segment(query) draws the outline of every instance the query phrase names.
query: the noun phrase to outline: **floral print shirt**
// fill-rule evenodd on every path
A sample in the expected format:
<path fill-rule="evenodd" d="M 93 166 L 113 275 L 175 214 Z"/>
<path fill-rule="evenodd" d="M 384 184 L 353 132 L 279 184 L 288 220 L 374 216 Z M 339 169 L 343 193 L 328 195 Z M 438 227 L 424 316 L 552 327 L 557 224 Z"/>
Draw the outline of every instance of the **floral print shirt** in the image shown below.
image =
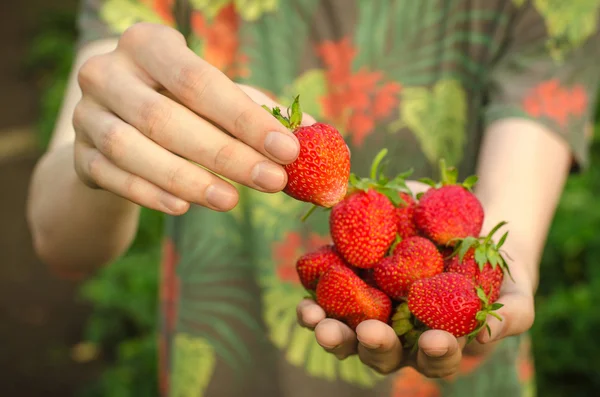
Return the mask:
<path fill-rule="evenodd" d="M 81 44 L 118 35 L 134 23 L 142 21 L 166 24 L 186 33 L 190 48 L 238 82 L 255 86 L 286 105 L 300 93 L 305 111 L 322 121 L 334 124 L 344 136 L 352 152 L 352 172 L 366 174 L 373 155 L 386 146 L 392 161 L 389 173 L 413 169 L 415 177 L 434 175 L 440 157 L 459 167 L 462 177 L 473 173 L 483 132 L 491 122 L 510 117 L 530 119 L 545 126 L 572 149 L 575 167 L 587 166 L 588 138 L 585 127 L 593 115 L 599 74 L 594 66 L 599 53 L 598 20 L 600 0 L 377 0 L 83 0 L 80 16 Z M 401 397 L 534 395 L 533 370 L 527 337 L 506 338 L 489 358 L 464 357 L 459 375 L 443 380 L 428 379 L 409 368 L 387 376 L 378 375 L 353 356 L 341 362 L 318 346 L 312 332 L 297 326 L 295 306 L 306 295 L 293 268 L 298 255 L 328 242 L 327 214 L 316 212 L 305 225 L 298 220 L 307 207 L 283 194 L 265 194 L 240 187 L 240 205 L 226 214 L 193 207 L 186 215 L 169 219 L 165 240 L 161 287 L 160 384 L 164 396 L 187 397 L 271 396 L 275 397 L 326 396 L 396 396 Z"/>

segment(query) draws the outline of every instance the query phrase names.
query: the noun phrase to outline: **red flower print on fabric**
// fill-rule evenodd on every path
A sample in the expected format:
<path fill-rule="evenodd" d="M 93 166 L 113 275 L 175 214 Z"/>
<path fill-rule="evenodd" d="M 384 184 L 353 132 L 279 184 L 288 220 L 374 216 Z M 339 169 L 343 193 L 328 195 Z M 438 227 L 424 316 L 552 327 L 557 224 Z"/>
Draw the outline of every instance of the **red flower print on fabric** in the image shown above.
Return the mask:
<path fill-rule="evenodd" d="M 239 53 L 240 42 L 239 37 L 240 20 L 235 11 L 234 3 L 221 8 L 215 17 L 212 21 L 208 21 L 202 13 L 198 11 L 194 11 L 192 15 L 191 25 L 194 33 L 203 40 L 203 58 L 208 62 L 226 74 L 229 78 L 246 77 L 248 74 L 248 69 L 244 66 L 247 62 L 247 57 Z"/>
<path fill-rule="evenodd" d="M 145 0 L 146 3 L 151 6 L 158 16 L 164 21 L 169 24 L 174 24 L 175 20 L 173 14 L 173 9 L 175 0 Z"/>
<path fill-rule="evenodd" d="M 295 268 L 297 259 L 303 254 L 316 249 L 331 242 L 330 238 L 312 232 L 304 241 L 301 235 L 295 231 L 287 233 L 282 241 L 275 242 L 273 248 L 273 258 L 275 263 L 277 276 L 281 281 L 291 283 L 300 284 L 300 282 Z"/>
<path fill-rule="evenodd" d="M 557 79 L 552 79 L 539 84 L 530 91 L 523 101 L 523 107 L 526 113 L 533 117 L 546 117 L 553 120 L 562 127 L 566 127 L 569 116 L 580 116 L 585 112 L 588 101 L 588 97 L 586 92 L 582 86 L 578 85 L 569 88 L 561 86 Z"/>
<path fill-rule="evenodd" d="M 169 379 L 168 375 L 169 371 L 169 347 L 168 342 L 169 336 L 174 330 L 176 320 L 179 295 L 180 281 L 175 270 L 180 259 L 173 240 L 167 237 L 163 242 L 162 256 L 160 270 L 160 289 L 159 294 L 163 315 L 164 327 L 162 331 L 159 335 L 158 343 L 159 375 L 159 384 L 161 395 L 166 395 Z"/>
<path fill-rule="evenodd" d="M 317 52 L 326 68 L 326 77 L 328 84 L 328 94 L 322 99 L 323 111 L 325 116 L 334 123 L 340 126 L 351 135 L 353 144 L 361 146 L 367 136 L 373 132 L 377 121 L 389 116 L 393 109 L 397 107 L 399 101 L 398 96 L 401 90 L 400 84 L 393 82 L 384 82 L 384 74 L 380 71 L 371 71 L 366 68 L 361 68 L 357 71 L 352 71 L 352 63 L 357 53 L 349 38 L 345 38 L 337 42 L 327 41 L 317 46 Z"/>
<path fill-rule="evenodd" d="M 438 385 L 432 380 L 427 378 L 411 367 L 405 367 L 399 372 L 394 381 L 391 397 L 441 397 L 441 392 Z"/>

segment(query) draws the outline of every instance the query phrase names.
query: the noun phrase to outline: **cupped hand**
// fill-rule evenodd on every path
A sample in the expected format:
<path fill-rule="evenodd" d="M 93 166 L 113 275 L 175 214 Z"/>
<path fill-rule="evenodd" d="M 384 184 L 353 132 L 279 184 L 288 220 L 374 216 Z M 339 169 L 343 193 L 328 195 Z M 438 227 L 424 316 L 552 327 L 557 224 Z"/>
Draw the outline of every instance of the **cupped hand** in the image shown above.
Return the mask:
<path fill-rule="evenodd" d="M 160 25 L 141 23 L 129 28 L 122 36 L 115 50 L 88 60 L 77 73 L 82 96 L 72 117 L 76 136 L 74 145 L 75 168 L 80 179 L 89 187 L 105 189 L 140 205 L 176 215 L 186 212 L 191 203 L 222 211 L 231 210 L 238 202 L 238 192 L 225 178 L 261 191 L 274 192 L 282 190 L 288 179 L 282 166 L 295 160 L 299 152 L 299 144 L 293 134 L 260 106 L 264 104 L 271 107 L 277 105 L 264 94 L 250 87 L 237 85 L 217 69 L 196 55 L 188 48 L 182 35 L 174 29 Z M 302 123 L 312 124 L 315 120 L 306 114 Z"/>
<path fill-rule="evenodd" d="M 383 374 L 389 374 L 405 366 L 413 366 L 428 377 L 442 377 L 449 376 L 456 372 L 462 357 L 462 348 L 465 342 L 464 338 L 458 339 L 445 331 L 435 330 L 426 331 L 420 336 L 418 353 L 414 354 L 408 349 L 403 348 L 399 338 L 390 326 L 377 320 L 368 320 L 359 324 L 355 332 L 345 324 L 337 320 L 327 318 L 322 308 L 314 300 L 306 299 L 301 301 L 297 308 L 298 321 L 300 325 L 314 330 L 317 342 L 326 350 L 342 360 L 356 353 L 364 364 Z"/>
<path fill-rule="evenodd" d="M 477 338 L 467 345 L 465 337 L 457 338 L 443 330 L 429 330 L 422 333 L 418 341 L 418 349 L 416 353 L 403 347 L 398 337 L 389 325 L 376 320 L 367 320 L 358 325 L 355 332 L 345 324 L 337 320 L 326 317 L 326 313 L 314 300 L 305 299 L 297 305 L 297 316 L 299 324 L 314 331 L 317 342 L 327 351 L 342 359 L 357 353 L 364 364 L 383 374 L 389 374 L 405 366 L 412 366 L 428 377 L 434 378 L 451 376 L 457 374 L 463 354 L 486 354 L 492 350 L 495 342 L 507 337 L 517 335 L 527 331 L 533 323 L 533 295 L 527 292 L 527 285 L 520 286 L 510 280 L 505 281 L 503 290 L 497 302 L 502 303 L 503 307 L 497 311 L 503 320 L 501 321 L 492 316 L 488 316 L 491 335 L 484 329 L 478 334 Z M 515 280 L 519 278 L 512 272 Z"/>

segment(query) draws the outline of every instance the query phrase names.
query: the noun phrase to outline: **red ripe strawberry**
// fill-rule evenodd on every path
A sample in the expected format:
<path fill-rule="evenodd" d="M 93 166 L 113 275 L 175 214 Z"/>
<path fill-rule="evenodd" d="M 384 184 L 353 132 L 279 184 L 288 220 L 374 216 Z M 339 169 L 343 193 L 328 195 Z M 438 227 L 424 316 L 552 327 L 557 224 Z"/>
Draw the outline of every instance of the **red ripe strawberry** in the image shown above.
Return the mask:
<path fill-rule="evenodd" d="M 398 235 L 403 239 L 417 235 L 418 233 L 416 226 L 413 220 L 413 215 L 416 207 L 416 203 L 411 194 L 401 192 L 400 196 L 403 202 L 399 203 L 396 209 L 397 220 L 398 228 Z"/>
<path fill-rule="evenodd" d="M 487 315 L 490 314 L 502 320 L 494 311 L 503 306 L 497 303 L 490 304 L 482 290 L 474 284 L 472 280 L 458 273 L 441 273 L 432 277 L 415 281 L 411 286 L 408 297 L 408 308 L 415 318 L 429 328 L 444 330 L 457 337 L 468 335 L 470 339 L 474 338 L 477 334 L 486 324 Z"/>
<path fill-rule="evenodd" d="M 361 268 L 372 268 L 387 254 L 397 235 L 398 227 L 396 208 L 402 202 L 400 194 L 408 189 L 404 181 L 405 174 L 401 174 L 392 180 L 388 179 L 380 173 L 380 165 L 387 152 L 384 148 L 376 156 L 371 167 L 370 177 L 360 179 L 354 174 L 350 175 L 351 190 L 345 199 L 333 207 L 330 216 L 330 233 L 340 255 L 351 265 Z"/>
<path fill-rule="evenodd" d="M 395 239 L 397 232 L 397 224 L 395 214 L 395 207 L 385 195 L 372 189 L 365 191 L 356 191 L 332 208 L 330 216 L 330 233 L 340 255 L 351 265 L 362 268 L 370 268 L 376 265 L 386 254 Z"/>
<path fill-rule="evenodd" d="M 326 311 L 327 316 L 344 322 L 354 330 L 360 323 L 369 319 L 373 319 L 388 323 L 392 308 L 391 300 L 382 292 L 375 288 L 370 287 L 351 270 L 345 267 L 330 267 L 322 276 L 317 286 L 316 293 L 316 302 Z"/>
<path fill-rule="evenodd" d="M 477 180 L 475 176 L 469 177 L 461 184 L 457 184 L 457 171 L 453 168 L 447 170 L 442 160 L 442 183 L 436 185 L 433 181 L 425 180 L 433 187 L 422 195 L 414 213 L 414 221 L 421 234 L 429 238 L 439 245 L 453 245 L 454 240 L 471 236 L 478 236 L 482 228 L 484 217 L 484 210 L 479 200 L 470 190 Z"/>
<path fill-rule="evenodd" d="M 356 270 L 355 272 L 367 285 L 371 287 L 378 288 L 374 277 L 374 269 L 372 268 L 367 269 L 357 268 L 352 268 Z"/>
<path fill-rule="evenodd" d="M 346 266 L 343 260 L 337 253 L 333 245 L 325 245 L 314 251 L 303 255 L 296 261 L 296 269 L 302 284 L 307 290 L 315 290 L 319 279 L 328 268 L 332 266 Z"/>
<path fill-rule="evenodd" d="M 264 107 L 285 126 L 293 131 L 300 144 L 300 151 L 296 160 L 284 167 L 288 176 L 287 184 L 283 190 L 288 195 L 298 200 L 311 203 L 317 206 L 332 207 L 346 196 L 350 169 L 350 152 L 343 138 L 337 129 L 324 123 L 318 123 L 308 126 L 301 126 L 302 116 L 298 97 L 296 97 L 291 107 L 291 115 L 288 111 L 288 117 L 283 116 L 279 108 L 270 109 Z"/>
<path fill-rule="evenodd" d="M 419 236 L 414 236 L 403 240 L 396 245 L 393 255 L 385 258 L 374 268 L 374 275 L 377 286 L 391 298 L 397 300 L 404 298 L 408 295 L 409 289 L 413 282 L 419 279 L 431 277 L 444 271 L 444 262 L 442 256 L 433 243 L 427 239 Z"/>
<path fill-rule="evenodd" d="M 459 273 L 468 277 L 481 287 L 490 302 L 494 302 L 498 299 L 502 282 L 504 277 L 504 271 L 510 272 L 508 266 L 505 260 L 499 251 L 506 239 L 508 232 L 505 233 L 496 245 L 492 239 L 493 235 L 498 229 L 507 223 L 501 222 L 484 238 L 468 237 L 459 241 L 453 254 L 449 259 L 446 259 L 445 270 L 447 272 Z"/>

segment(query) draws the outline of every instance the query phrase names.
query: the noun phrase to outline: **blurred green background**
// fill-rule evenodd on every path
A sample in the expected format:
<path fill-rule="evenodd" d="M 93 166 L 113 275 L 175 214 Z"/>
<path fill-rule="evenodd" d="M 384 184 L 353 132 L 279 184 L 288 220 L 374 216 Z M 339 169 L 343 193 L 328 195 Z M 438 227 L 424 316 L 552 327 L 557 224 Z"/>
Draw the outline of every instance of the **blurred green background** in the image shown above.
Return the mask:
<path fill-rule="evenodd" d="M 537 315 L 532 334 L 539 395 L 546 397 L 573 395 L 578 396 L 594 395 L 600 386 L 600 343 L 595 342 L 595 332 L 600 326 L 600 264 L 595 264 L 600 257 L 600 201 L 593 196 L 600 192 L 600 134 L 596 133 L 591 155 L 592 167 L 581 174 L 571 176 L 554 221 L 543 259 L 540 287 L 537 298 Z M 84 345 L 94 357 L 100 356 L 105 364 L 91 383 L 87 382 L 78 392 L 83 396 L 146 396 L 157 395 L 155 334 L 157 306 L 159 247 L 163 218 L 155 213 L 145 210 L 137 238 L 128 253 L 116 263 L 107 267 L 95 278 L 87 281 L 79 288 L 78 295 L 91 310 L 85 322 Z M 41 91 L 39 121 L 36 127 L 42 149 L 46 144 L 60 105 L 73 54 L 75 33 L 73 12 L 45 13 L 39 20 L 26 60 L 27 69 L 33 73 Z"/>

